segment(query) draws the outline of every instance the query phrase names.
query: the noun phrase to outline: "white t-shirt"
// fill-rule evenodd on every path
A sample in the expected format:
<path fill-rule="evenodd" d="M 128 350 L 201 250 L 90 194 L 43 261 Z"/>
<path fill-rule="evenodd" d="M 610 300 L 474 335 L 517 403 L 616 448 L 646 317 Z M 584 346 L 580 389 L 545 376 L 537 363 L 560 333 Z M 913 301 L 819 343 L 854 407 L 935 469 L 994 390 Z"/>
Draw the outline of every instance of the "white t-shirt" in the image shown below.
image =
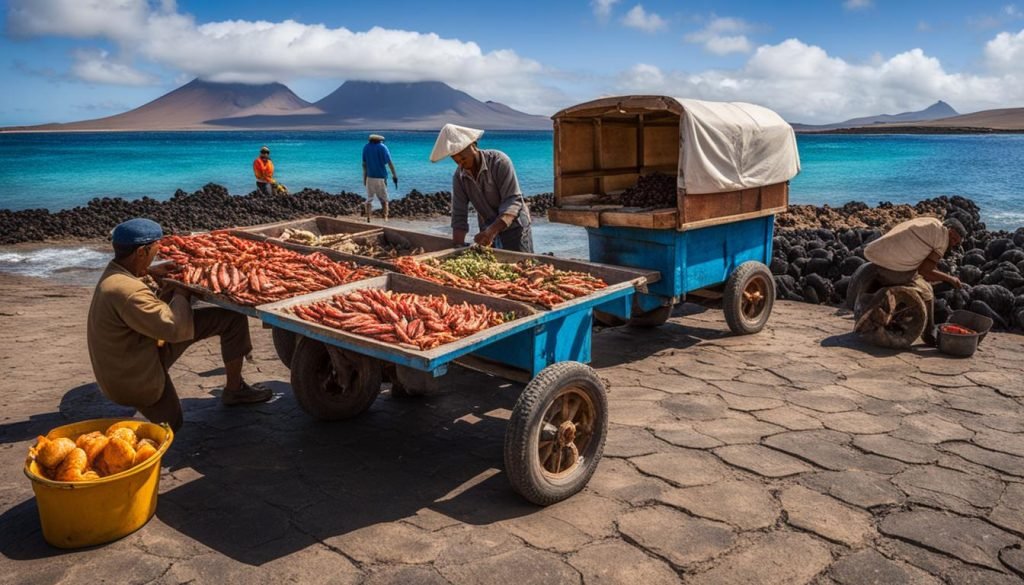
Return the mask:
<path fill-rule="evenodd" d="M 949 241 L 948 230 L 938 219 L 930 217 L 920 217 L 901 223 L 880 238 L 868 244 L 864 251 L 865 257 L 874 264 L 893 271 L 906 271 L 917 270 L 926 259 L 935 254 L 936 259 L 940 259 L 945 254 Z"/>

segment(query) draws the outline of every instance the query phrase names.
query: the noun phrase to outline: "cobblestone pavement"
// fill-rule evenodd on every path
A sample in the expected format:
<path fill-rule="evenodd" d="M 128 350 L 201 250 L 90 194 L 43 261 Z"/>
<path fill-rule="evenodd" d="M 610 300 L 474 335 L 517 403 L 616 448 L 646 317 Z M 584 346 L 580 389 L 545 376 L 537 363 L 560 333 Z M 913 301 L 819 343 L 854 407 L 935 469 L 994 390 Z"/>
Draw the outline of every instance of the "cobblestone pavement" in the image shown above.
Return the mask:
<path fill-rule="evenodd" d="M 253 321 L 255 363 L 247 365 L 248 380 L 268 380 L 280 397 L 264 406 L 223 408 L 214 390 L 222 378 L 214 344 L 195 346 L 172 372 L 184 397 L 186 424 L 166 458 L 157 515 L 144 529 L 113 544 L 85 551 L 57 551 L 43 543 L 30 485 L 19 469 L 34 436 L 72 420 L 131 413 L 103 401 L 92 382 L 83 337 L 89 290 L 40 288 L 29 281 L 2 279 L 0 283 L 0 466 L 0 583 L 516 583 L 632 583 L 839 584 L 1020 583 L 1024 570 L 1024 337 L 992 333 L 972 360 L 948 360 L 927 349 L 895 354 L 862 347 L 848 333 L 851 321 L 831 308 L 780 302 L 766 331 L 753 337 L 729 337 L 720 312 L 687 306 L 659 330 L 604 329 L 595 335 L 594 365 L 610 387 L 611 428 L 603 461 L 587 490 L 547 509 L 528 505 L 511 490 L 501 472 L 504 425 L 520 387 L 466 371 L 450 375 L 443 394 L 406 400 L 383 394 L 365 416 L 344 423 L 318 423 L 301 412 L 290 392 L 288 372 L 274 358 L 267 334 Z"/>

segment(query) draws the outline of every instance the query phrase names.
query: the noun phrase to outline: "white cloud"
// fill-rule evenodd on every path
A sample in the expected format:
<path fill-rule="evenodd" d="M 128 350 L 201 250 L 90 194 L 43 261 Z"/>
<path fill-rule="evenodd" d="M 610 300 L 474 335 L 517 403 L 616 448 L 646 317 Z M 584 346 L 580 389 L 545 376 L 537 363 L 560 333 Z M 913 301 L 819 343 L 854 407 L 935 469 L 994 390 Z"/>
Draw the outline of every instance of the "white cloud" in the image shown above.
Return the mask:
<path fill-rule="evenodd" d="M 151 75 L 133 68 L 128 64 L 112 61 L 108 52 L 104 50 L 82 49 L 74 52 L 74 63 L 71 68 L 72 75 L 76 78 L 89 83 L 132 86 L 151 85 L 157 83 L 158 79 Z"/>
<path fill-rule="evenodd" d="M 851 11 L 856 10 L 860 10 L 867 9 L 873 6 L 873 0 L 845 0 L 843 4 L 844 8 Z"/>
<path fill-rule="evenodd" d="M 991 40 L 987 42 L 984 51 L 987 63 L 993 70 L 1001 72 L 1013 72 L 1024 75 L 1024 29 L 1016 33 L 1002 32 L 998 34 Z"/>
<path fill-rule="evenodd" d="M 713 17 L 701 31 L 687 34 L 684 38 L 687 42 L 701 44 L 706 51 L 718 55 L 724 55 L 732 53 L 748 53 L 753 49 L 752 44 L 745 34 L 752 29 L 751 25 L 741 19 L 725 17 Z"/>
<path fill-rule="evenodd" d="M 207 80 L 258 83 L 306 78 L 355 79 L 382 81 L 408 81 L 437 80 L 447 82 L 484 99 L 499 99 L 515 107 L 534 111 L 549 104 L 555 91 L 538 83 L 543 66 L 510 50 L 483 51 L 477 43 L 425 33 L 376 27 L 364 32 L 286 20 L 282 22 L 231 20 L 198 24 L 191 15 L 178 12 L 172 0 L 153 5 L 145 0 L 11 0 L 8 12 L 8 27 L 24 36 L 58 36 L 99 39 L 114 42 L 121 50 L 115 59 L 108 55 L 98 60 L 94 54 L 76 60 L 72 73 L 93 83 L 141 83 L 143 78 L 128 65 L 138 58 Z"/>
<path fill-rule="evenodd" d="M 760 46 L 743 67 L 733 70 L 710 70 L 697 73 L 665 71 L 648 64 L 638 65 L 620 75 L 618 89 L 625 93 L 651 93 L 727 101 L 749 101 L 762 104 L 777 110 L 788 120 L 815 123 L 833 122 L 857 116 L 899 112 L 923 108 L 940 99 L 951 102 L 964 112 L 1003 106 L 1019 100 L 1024 91 L 1024 66 L 1015 75 L 1007 74 L 972 75 L 946 72 L 937 59 L 916 48 L 871 64 L 856 64 L 830 55 L 820 47 L 806 44 L 794 38 L 777 44 Z M 1016 52 L 1024 46 L 1024 33 L 1014 38 Z M 1020 53 L 1001 53 L 1008 61 L 1024 55 Z M 989 45 L 1001 40 L 998 36 Z"/>
<path fill-rule="evenodd" d="M 667 22 L 659 15 L 655 13 L 646 11 L 641 4 L 637 4 L 627 13 L 623 19 L 623 25 L 649 33 L 654 33 L 667 28 Z"/>
<path fill-rule="evenodd" d="M 591 5 L 595 16 L 601 20 L 607 20 L 611 13 L 613 6 L 621 0 L 591 0 Z"/>

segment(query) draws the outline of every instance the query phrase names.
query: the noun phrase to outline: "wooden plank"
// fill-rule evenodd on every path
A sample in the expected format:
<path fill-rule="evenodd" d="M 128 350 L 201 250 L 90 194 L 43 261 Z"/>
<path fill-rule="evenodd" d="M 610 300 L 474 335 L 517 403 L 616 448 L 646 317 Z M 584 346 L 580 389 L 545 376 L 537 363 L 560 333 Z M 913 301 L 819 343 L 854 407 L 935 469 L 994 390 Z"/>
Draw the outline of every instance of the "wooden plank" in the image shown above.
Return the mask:
<path fill-rule="evenodd" d="M 598 171 L 603 168 L 602 128 L 600 118 L 593 120 L 594 135 L 593 146 L 593 169 Z M 601 194 L 605 193 L 604 186 L 604 175 L 594 177 L 594 189 L 596 193 Z"/>
<path fill-rule="evenodd" d="M 683 224 L 678 231 L 685 231 L 708 227 L 762 217 L 783 213 L 788 209 L 788 205 L 780 207 L 765 209 L 752 212 L 714 218 Z"/>
<path fill-rule="evenodd" d="M 637 136 L 636 140 L 637 144 L 637 165 L 642 166 L 646 165 L 647 161 L 645 157 L 645 125 L 644 114 L 642 113 L 637 116 L 637 124 L 636 128 Z"/>
<path fill-rule="evenodd" d="M 562 172 L 561 179 L 586 178 L 591 178 L 601 176 L 610 176 L 634 174 L 648 174 L 658 172 L 676 174 L 677 168 L 675 165 L 661 165 L 663 166 L 625 167 L 612 168 L 597 170 L 578 171 Z"/>
<path fill-rule="evenodd" d="M 561 209 L 556 207 L 548 209 L 547 214 L 548 221 L 557 223 L 561 223 L 586 227 L 600 227 L 600 211 L 586 210 L 573 210 Z"/>
<path fill-rule="evenodd" d="M 698 225 L 716 225 L 707 221 L 728 217 L 758 217 L 758 212 L 785 207 L 788 203 L 788 183 L 779 184 L 721 193 L 709 193 L 697 194 L 681 192 L 677 198 L 677 206 L 679 210 L 679 227 Z"/>
<path fill-rule="evenodd" d="M 634 211 L 618 210 L 600 212 L 600 224 L 603 226 L 630 227 L 646 229 L 675 229 L 678 223 L 678 213 L 676 209 L 669 208 L 647 211 Z"/>

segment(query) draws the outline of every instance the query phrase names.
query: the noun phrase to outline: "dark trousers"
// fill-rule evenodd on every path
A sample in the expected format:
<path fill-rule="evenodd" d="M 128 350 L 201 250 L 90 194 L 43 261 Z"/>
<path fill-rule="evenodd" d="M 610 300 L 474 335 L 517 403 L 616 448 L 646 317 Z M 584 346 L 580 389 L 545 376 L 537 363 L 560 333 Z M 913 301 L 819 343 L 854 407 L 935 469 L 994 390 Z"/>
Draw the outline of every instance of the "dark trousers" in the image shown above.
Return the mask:
<path fill-rule="evenodd" d="M 533 253 L 533 245 L 532 234 L 529 223 L 525 227 L 517 221 L 514 224 L 502 232 L 495 239 L 494 246 L 504 250 L 529 253 Z"/>
<path fill-rule="evenodd" d="M 165 375 L 164 390 L 159 400 L 151 406 L 138 409 L 149 421 L 156 423 L 168 423 L 175 432 L 182 425 L 183 419 L 181 404 L 168 370 L 194 342 L 219 335 L 222 357 L 225 363 L 242 358 L 252 351 L 248 320 L 246 316 L 226 309 L 209 307 L 194 310 L 194 339 L 187 341 L 166 344 L 159 352 Z"/>
<path fill-rule="evenodd" d="M 256 183 L 257 191 L 264 195 L 271 196 L 275 195 L 273 184 L 265 182 L 261 182 L 257 181 Z"/>

